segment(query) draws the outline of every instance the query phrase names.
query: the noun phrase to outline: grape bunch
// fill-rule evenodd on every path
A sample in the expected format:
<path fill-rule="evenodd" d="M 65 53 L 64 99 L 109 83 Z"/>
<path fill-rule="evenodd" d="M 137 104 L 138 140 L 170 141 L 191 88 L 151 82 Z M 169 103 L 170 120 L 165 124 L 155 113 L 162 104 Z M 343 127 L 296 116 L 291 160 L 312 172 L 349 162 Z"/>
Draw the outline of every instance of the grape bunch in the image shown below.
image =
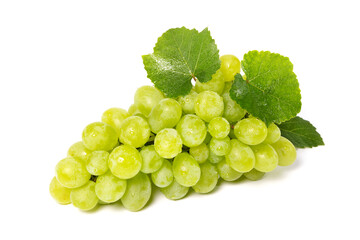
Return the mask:
<path fill-rule="evenodd" d="M 165 197 L 172 200 L 177 200 L 186 196 L 191 187 L 195 193 L 209 193 L 217 186 L 220 178 L 226 181 L 235 181 L 242 176 L 253 181 L 261 179 L 265 173 L 272 171 L 278 166 L 289 166 L 296 160 L 296 150 L 293 144 L 281 135 L 279 127 L 273 123 L 268 126 L 262 121 L 249 114 L 230 98 L 229 92 L 236 73 L 240 73 L 240 61 L 233 55 L 220 56 L 221 66 L 209 82 L 203 83 L 196 81 L 190 94 L 176 98 L 166 98 L 164 93 L 152 86 L 143 86 L 136 91 L 133 104 L 127 111 L 119 108 L 110 108 L 103 113 L 101 121 L 92 123 L 85 127 L 82 134 L 82 141 L 73 144 L 69 149 L 66 157 L 56 165 L 56 175 L 50 183 L 50 194 L 60 204 L 71 204 L 82 210 L 90 210 L 99 204 L 108 204 L 120 201 L 124 207 L 131 211 L 137 211 L 143 208 L 149 200 L 153 188 L 158 187 Z"/>

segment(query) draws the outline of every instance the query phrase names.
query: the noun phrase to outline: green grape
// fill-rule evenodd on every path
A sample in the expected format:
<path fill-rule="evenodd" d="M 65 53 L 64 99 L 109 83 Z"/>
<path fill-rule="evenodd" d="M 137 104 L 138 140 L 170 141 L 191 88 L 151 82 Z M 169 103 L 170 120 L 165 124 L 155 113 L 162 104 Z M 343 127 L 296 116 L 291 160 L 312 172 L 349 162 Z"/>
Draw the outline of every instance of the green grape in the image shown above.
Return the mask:
<path fill-rule="evenodd" d="M 192 187 L 196 193 L 208 193 L 212 191 L 215 188 L 218 181 L 218 172 L 215 166 L 210 163 L 206 162 L 208 163 L 201 164 L 200 167 L 201 171 L 201 175 L 199 181 L 193 186 Z"/>
<path fill-rule="evenodd" d="M 297 155 L 296 150 L 293 144 L 287 139 L 283 137 L 281 137 L 278 141 L 272 144 L 272 146 L 276 151 L 278 155 L 279 159 L 278 165 L 281 166 L 288 166 L 294 163 L 295 160 Z"/>
<path fill-rule="evenodd" d="M 262 179 L 265 174 L 264 172 L 261 172 L 257 170 L 255 168 L 250 171 L 246 173 L 244 173 L 244 176 L 248 179 L 252 181 L 256 181 Z"/>
<path fill-rule="evenodd" d="M 223 73 L 225 82 L 226 81 L 233 81 L 234 79 L 235 74 L 240 73 L 240 60 L 236 57 L 233 55 L 224 55 L 220 57 L 221 62 L 221 66 L 220 69 Z"/>
<path fill-rule="evenodd" d="M 140 154 L 137 149 L 129 145 L 121 145 L 113 150 L 110 155 L 109 157 L 108 164 L 111 171 L 115 176 L 121 179 L 128 179 L 133 177 L 140 171 L 142 163 L 142 159 Z"/>
<path fill-rule="evenodd" d="M 132 146 L 136 148 L 142 147 L 149 140 L 150 134 L 150 129 L 149 125 L 146 120 L 138 116 L 132 116 L 130 117 L 125 119 L 122 124 L 120 130 L 120 134 L 119 139 L 123 144 L 127 144 Z"/>
<path fill-rule="evenodd" d="M 189 190 L 189 187 L 186 187 L 181 185 L 174 180 L 169 186 L 160 189 L 160 190 L 165 196 L 167 198 L 171 200 L 178 200 L 184 197 L 185 197 Z"/>
<path fill-rule="evenodd" d="M 236 124 L 234 128 L 234 132 L 237 138 L 242 142 L 248 145 L 256 145 L 261 143 L 266 139 L 267 135 L 267 128 L 264 122 L 256 118 L 247 118 L 240 121 Z"/>
<path fill-rule="evenodd" d="M 160 169 L 155 172 L 154 171 L 151 175 L 151 178 L 153 182 L 157 187 L 162 188 L 169 186 L 173 181 L 173 176 L 172 165 L 169 160 L 167 160 L 165 159 Z"/>
<path fill-rule="evenodd" d="M 198 146 L 194 147 L 191 147 L 189 150 L 190 155 L 194 157 L 194 158 L 199 164 L 202 163 L 203 163 L 208 159 L 209 155 L 209 150 L 208 146 L 204 143 L 203 143 Z"/>
<path fill-rule="evenodd" d="M 220 139 L 212 138 L 210 142 L 210 149 L 215 155 L 220 156 L 224 156 L 230 151 L 231 147 L 230 138 L 228 137 L 224 137 L 226 138 Z"/>
<path fill-rule="evenodd" d="M 141 172 L 146 173 L 152 173 L 158 170 L 159 170 L 162 165 L 164 160 L 155 150 L 155 149 L 154 145 L 148 145 L 150 146 L 145 146 L 141 149 L 140 153 L 142 158 L 142 163 Z"/>
<path fill-rule="evenodd" d="M 139 172 L 135 177 L 128 180 L 127 182 L 127 186 L 125 194 L 122 196 L 121 201 L 124 207 L 129 210 L 132 211 L 138 211 L 142 209 L 146 204 L 150 198 L 152 189 L 151 188 L 151 183 L 147 175 L 141 172 Z"/>
<path fill-rule="evenodd" d="M 52 197 L 60 204 L 67 204 L 71 203 L 70 197 L 71 189 L 67 188 L 60 184 L 56 178 L 54 176 L 50 184 L 49 190 Z"/>
<path fill-rule="evenodd" d="M 210 163 L 216 164 L 225 159 L 225 157 L 223 156 L 219 156 L 215 154 L 215 153 L 211 151 L 211 148 L 209 151 L 209 157 L 208 159 Z"/>
<path fill-rule="evenodd" d="M 105 151 L 93 151 L 88 157 L 86 167 L 88 172 L 91 174 L 96 176 L 101 175 L 107 172 L 108 170 L 108 163 L 109 153 Z"/>
<path fill-rule="evenodd" d="M 238 104 L 232 99 L 231 98 L 228 92 L 222 95 L 224 102 L 224 110 L 223 117 L 229 121 L 231 123 L 235 123 L 239 121 L 245 116 L 246 112 L 247 111 L 242 108 L 241 108 L 239 104 Z"/>
<path fill-rule="evenodd" d="M 226 181 L 234 181 L 238 179 L 242 176 L 242 173 L 238 172 L 231 168 L 229 164 L 228 165 L 225 159 L 216 164 L 216 166 L 219 174 L 221 178 L 225 180 Z"/>
<path fill-rule="evenodd" d="M 194 147 L 199 145 L 203 142 L 205 138 L 207 133 L 207 129 L 205 123 L 197 116 L 192 114 L 188 114 L 188 115 L 183 116 L 179 122 L 176 127 L 176 129 L 180 135 L 184 145 L 188 146 L 189 147 Z"/>
<path fill-rule="evenodd" d="M 206 136 L 203 142 L 204 143 L 208 145 L 210 142 L 212 138 L 211 134 L 208 132 L 207 131 Z"/>
<path fill-rule="evenodd" d="M 199 93 L 195 101 L 195 111 L 196 115 L 200 117 L 202 119 L 207 122 L 211 121 L 212 118 L 218 117 L 222 115 L 224 110 L 224 103 L 222 97 L 217 94 L 216 92 L 210 91 L 206 91 Z"/>
<path fill-rule="evenodd" d="M 137 109 L 143 114 L 147 117 L 148 117 L 154 106 L 155 107 L 158 103 L 158 102 L 164 98 L 164 95 L 156 88 L 152 86 L 143 86 L 139 88 L 138 88 L 135 94 L 134 99 L 134 103 Z"/>
<path fill-rule="evenodd" d="M 168 98 L 166 98 L 162 100 L 154 107 L 149 116 L 148 121 L 152 132 L 157 133 L 163 129 L 166 128 L 172 128 L 176 126 L 176 125 L 179 121 L 182 115 L 182 110 L 181 106 L 176 100 Z"/>
<path fill-rule="evenodd" d="M 186 187 L 189 187 L 193 186 L 199 181 L 201 173 L 200 167 L 198 163 L 190 154 L 186 153 L 180 153 L 180 154 L 176 156 L 173 162 L 173 171 L 174 177 L 178 183 Z"/>
<path fill-rule="evenodd" d="M 95 188 L 95 192 L 97 196 L 102 202 L 109 203 L 115 202 L 119 200 L 124 194 L 127 186 L 127 182 L 126 180 L 120 179 L 115 176 L 109 171 L 108 172 L 98 177 L 96 181 Z"/>
<path fill-rule="evenodd" d="M 125 110 L 120 108 L 110 108 L 104 112 L 102 116 L 101 121 L 108 124 L 114 128 L 118 134 L 119 136 L 120 132 L 120 127 L 122 123 L 124 120 L 125 119 L 131 115 Z"/>
<path fill-rule="evenodd" d="M 56 177 L 60 184 L 68 188 L 77 188 L 83 185 L 88 182 L 91 176 L 87 171 L 85 164 L 79 160 L 75 159 L 71 157 L 67 157 L 58 162 L 56 166 Z"/>
<path fill-rule="evenodd" d="M 137 108 L 135 104 L 133 104 L 129 107 L 128 112 L 128 113 L 131 117 L 132 116 L 136 114 L 141 112 L 137 109 Z"/>
<path fill-rule="evenodd" d="M 277 125 L 273 123 L 271 123 L 267 129 L 267 136 L 265 140 L 264 139 L 264 143 L 272 144 L 276 142 L 280 139 L 281 135 L 281 132 Z"/>
<path fill-rule="evenodd" d="M 229 93 L 230 90 L 233 84 L 233 81 L 227 81 L 229 82 L 225 82 L 225 84 L 224 89 L 222 94 Z"/>
<path fill-rule="evenodd" d="M 215 117 L 217 118 L 213 118 L 208 125 L 208 130 L 212 137 L 219 139 L 225 138 L 229 134 L 230 130 L 230 125 L 228 121 L 224 118 L 220 117 Z"/>
<path fill-rule="evenodd" d="M 118 135 L 115 129 L 111 126 L 105 123 L 100 122 L 96 122 L 90 124 L 86 126 L 82 134 L 82 138 L 84 146 L 90 150 L 93 151 L 97 150 L 101 150 L 108 151 L 114 148 L 118 141 Z"/>
<path fill-rule="evenodd" d="M 75 207 L 85 211 L 93 209 L 98 203 L 99 200 L 95 192 L 95 183 L 92 181 L 88 181 L 86 184 L 81 187 L 75 189 L 71 191 L 70 196 L 71 201 Z"/>
<path fill-rule="evenodd" d="M 216 72 L 216 73 L 212 75 L 212 79 L 210 81 L 203 83 L 199 82 L 201 81 L 196 81 L 195 87 L 195 91 L 198 93 L 205 91 L 212 91 L 218 93 L 219 95 L 222 94 L 224 87 L 225 83 L 223 74 L 220 69 Z"/>
<path fill-rule="evenodd" d="M 162 130 L 155 136 L 154 145 L 156 151 L 161 157 L 170 159 L 174 157 L 179 154 L 182 150 L 182 140 L 178 132 L 174 129 L 167 128 Z"/>
<path fill-rule="evenodd" d="M 241 172 L 247 172 L 254 168 L 255 164 L 255 157 L 254 153 L 250 147 L 236 139 L 233 139 L 229 142 L 231 142 L 231 147 L 230 151 L 225 157 L 227 164 L 236 171 Z"/>
<path fill-rule="evenodd" d="M 264 143 L 251 147 L 255 155 L 256 160 L 255 165 L 255 169 L 262 172 L 269 172 L 275 169 L 278 164 L 278 162 L 279 158 L 277 153 L 274 148 L 271 145 Z"/>
<path fill-rule="evenodd" d="M 80 141 L 75 143 L 68 149 L 68 151 L 67 156 L 72 157 L 85 163 L 88 156 L 91 152 L 90 150 L 85 147 L 82 141 Z"/>
<path fill-rule="evenodd" d="M 179 104 L 181 105 L 182 109 L 185 114 L 194 114 L 195 112 L 194 106 L 195 104 L 195 100 L 198 94 L 197 93 L 197 92 L 192 89 L 189 94 L 184 96 L 180 96 L 178 99 Z"/>

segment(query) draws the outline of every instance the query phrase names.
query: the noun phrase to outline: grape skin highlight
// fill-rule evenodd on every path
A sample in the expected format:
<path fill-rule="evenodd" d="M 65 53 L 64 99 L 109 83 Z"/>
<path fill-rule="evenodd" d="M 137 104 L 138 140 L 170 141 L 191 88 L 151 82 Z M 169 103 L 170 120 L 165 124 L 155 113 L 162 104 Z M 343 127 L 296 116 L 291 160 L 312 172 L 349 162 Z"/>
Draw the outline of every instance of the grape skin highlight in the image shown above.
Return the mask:
<path fill-rule="evenodd" d="M 56 166 L 56 177 L 60 184 L 68 188 L 76 188 L 80 187 L 85 184 L 89 180 L 91 176 L 87 171 L 85 164 L 71 157 L 67 157 L 58 162 Z"/>
<path fill-rule="evenodd" d="M 121 145 L 113 150 L 110 155 L 109 158 L 108 162 L 109 168 L 113 174 L 117 177 L 121 179 L 129 179 L 135 176 L 140 171 L 142 164 L 142 159 L 140 154 L 137 149 L 129 145 Z"/>
<path fill-rule="evenodd" d="M 182 140 L 180 136 L 176 130 L 174 129 L 164 129 L 158 133 L 155 138 L 154 142 L 154 146 L 156 151 L 161 157 L 170 159 L 178 155 L 182 150 Z"/>
<path fill-rule="evenodd" d="M 115 129 L 109 125 L 105 123 L 100 122 L 96 122 L 88 125 L 83 131 L 82 138 L 84 146 L 91 151 L 100 150 L 108 151 L 114 148 L 118 141 L 118 135 Z"/>

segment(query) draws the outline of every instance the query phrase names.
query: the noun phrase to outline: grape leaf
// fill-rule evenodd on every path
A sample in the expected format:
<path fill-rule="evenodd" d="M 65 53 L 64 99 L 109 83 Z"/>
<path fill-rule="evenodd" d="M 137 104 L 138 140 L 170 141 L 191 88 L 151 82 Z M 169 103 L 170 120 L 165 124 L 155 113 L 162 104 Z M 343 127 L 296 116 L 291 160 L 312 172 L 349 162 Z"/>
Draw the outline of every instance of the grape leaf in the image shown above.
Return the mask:
<path fill-rule="evenodd" d="M 323 140 L 320 135 L 316 130 L 316 129 L 310 122 L 299 117 L 295 117 L 287 121 L 282 123 L 278 126 L 281 131 L 281 135 L 289 140 L 293 143 L 295 147 L 300 148 L 315 147 L 320 145 L 324 145 Z"/>
<path fill-rule="evenodd" d="M 183 96 L 189 93 L 192 87 L 191 79 L 195 79 L 201 82 L 206 82 L 210 80 L 212 76 L 220 67 L 219 51 L 207 28 L 199 33 L 196 29 L 189 30 L 184 27 L 171 29 L 164 33 L 158 40 L 154 49 L 154 53 L 143 56 L 143 62 L 148 76 L 158 89 L 164 92 L 166 96 L 174 98 L 179 96 Z"/>
<path fill-rule="evenodd" d="M 245 81 L 240 74 L 236 75 L 233 85 L 230 91 L 230 97 L 234 100 L 243 108 L 251 114 L 265 122 L 268 126 L 271 122 L 280 123 L 295 117 L 301 111 L 301 98 L 298 80 L 293 70 L 293 66 L 289 59 L 279 54 L 271 53 L 267 51 L 251 51 L 244 55 L 241 65 L 246 77 Z"/>

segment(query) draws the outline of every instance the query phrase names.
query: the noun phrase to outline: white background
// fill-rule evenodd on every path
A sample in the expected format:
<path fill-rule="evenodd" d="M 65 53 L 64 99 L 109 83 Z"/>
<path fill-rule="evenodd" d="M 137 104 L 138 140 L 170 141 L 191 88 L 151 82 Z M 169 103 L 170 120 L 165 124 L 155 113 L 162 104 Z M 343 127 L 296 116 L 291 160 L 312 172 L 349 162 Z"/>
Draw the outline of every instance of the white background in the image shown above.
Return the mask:
<path fill-rule="evenodd" d="M 0 239 L 9 239 L 201 239 L 359 239 L 360 212 L 359 143 L 359 88 L 360 50 L 358 1 L 184 1 L 66 1 L 30 1 L 2 0 L 0 4 L 0 94 L 1 198 L 0 211 L 1 222 Z M 89 213 L 82 212 L 70 205 L 64 206 L 56 204 L 49 194 L 48 188 L 56 163 L 64 157 L 69 146 L 80 139 L 82 130 L 87 124 L 99 120 L 103 111 L 111 107 L 128 108 L 132 102 L 135 90 L 142 85 L 151 84 L 143 67 L 141 55 L 151 53 L 158 37 L 169 28 L 182 26 L 201 30 L 208 26 L 222 54 L 233 54 L 241 58 L 248 50 L 269 50 L 290 57 L 301 86 L 303 107 L 300 116 L 311 121 L 322 135 L 327 146 L 313 149 L 299 150 L 297 162 L 290 167 L 278 168 L 259 182 L 242 181 L 235 183 L 222 183 L 213 193 L 206 195 L 191 194 L 181 201 L 170 201 L 157 192 L 149 205 L 142 211 L 135 213 L 123 209 L 120 205 L 106 206 Z"/>

